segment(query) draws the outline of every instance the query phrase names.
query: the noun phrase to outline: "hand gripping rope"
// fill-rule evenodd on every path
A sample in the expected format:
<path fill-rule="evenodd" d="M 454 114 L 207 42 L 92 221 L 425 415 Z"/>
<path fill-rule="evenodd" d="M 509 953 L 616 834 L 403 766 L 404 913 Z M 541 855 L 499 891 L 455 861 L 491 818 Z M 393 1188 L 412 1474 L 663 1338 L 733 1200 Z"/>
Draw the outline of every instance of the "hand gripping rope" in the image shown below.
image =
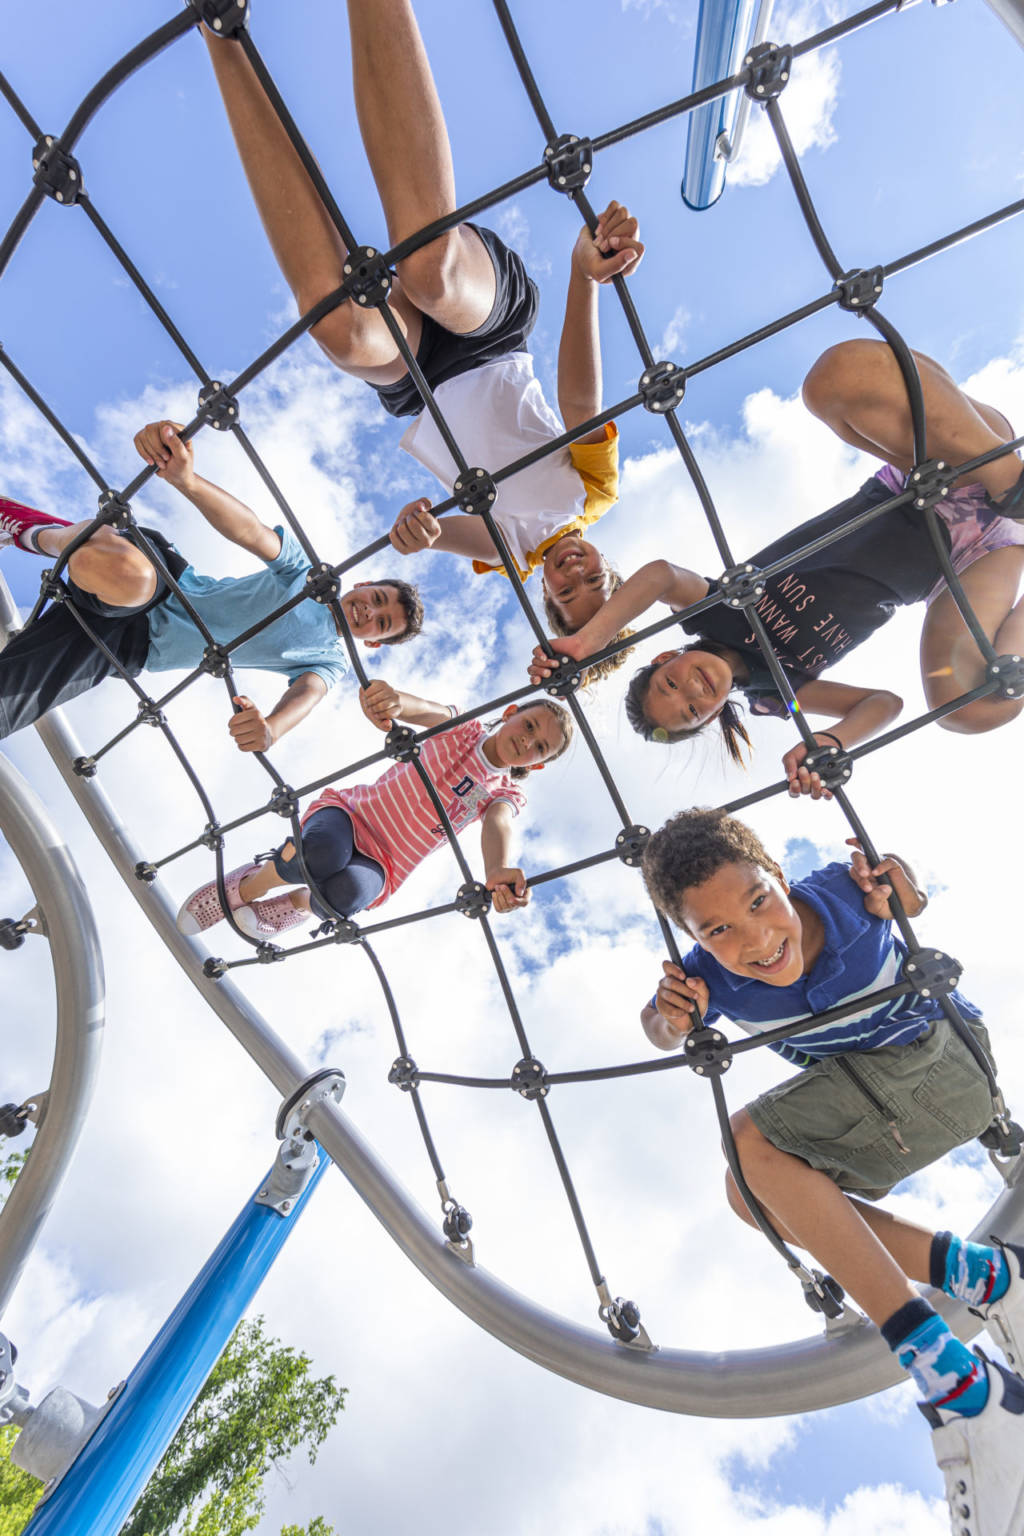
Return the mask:
<path fill-rule="evenodd" d="M 877 307 L 887 280 L 1023 211 L 1023 198 L 894 261 L 845 269 L 823 230 L 785 126 L 780 100 L 801 57 L 867 24 L 891 22 L 904 0 L 883 0 L 794 45 L 758 44 L 739 74 L 599 135 L 559 133 L 532 74 L 505 0 L 492 1 L 544 141 L 537 165 L 387 250 L 355 239 L 248 32 L 248 0 L 193 0 L 104 75 L 59 136 L 44 133 L 11 85 L 0 75 L 0 90 L 31 138 L 30 192 L 0 244 L 1 277 L 44 198 L 84 213 L 198 380 L 197 410 L 181 435 L 186 441 L 205 428 L 232 433 L 311 562 L 305 590 L 233 640 L 217 645 L 132 513 L 132 500 L 154 473 L 150 466 L 117 491 L 9 355 L 0 349 L 0 362 L 98 488 L 98 516 L 46 573 L 28 623 L 69 592 L 63 577 L 69 555 L 97 527 L 112 525 L 144 553 L 179 599 L 203 639 L 203 662 L 183 681 L 156 698 L 118 667 L 133 696 L 131 715 L 119 733 L 74 762 L 75 773 L 92 778 L 110 753 L 144 723 L 159 731 L 199 801 L 200 829 L 185 846 L 139 860 L 137 880 L 151 885 L 168 865 L 200 846 L 212 852 L 219 899 L 236 937 L 250 952 L 239 959 L 207 958 L 202 971 L 214 980 L 238 969 L 347 945 L 361 948 L 379 979 L 399 1050 L 387 1077 L 412 1103 L 438 1191 L 443 1236 L 456 1255 L 473 1263 L 472 1216 L 453 1196 L 428 1123 L 421 1087 L 429 1083 L 515 1093 L 538 1113 L 578 1233 L 601 1317 L 616 1343 L 651 1351 L 636 1302 L 613 1296 L 597 1259 L 551 1113 L 553 1088 L 687 1067 L 710 1083 L 729 1167 L 758 1227 L 792 1270 L 812 1307 L 834 1321 L 843 1310 L 841 1290 L 830 1277 L 804 1267 L 775 1231 L 745 1183 L 729 1124 L 721 1079 L 737 1056 L 910 991 L 941 998 L 943 1013 L 985 1069 L 993 1097 L 993 1124 L 984 1139 L 1001 1168 L 1020 1154 L 1022 1132 L 1009 1118 L 991 1067 L 950 997 L 960 968 L 947 955 L 922 949 L 895 895 L 894 918 L 911 955 L 902 982 L 848 1006 L 737 1042 L 700 1023 L 676 1058 L 551 1073 L 534 1053 L 490 922 L 491 895 L 474 877 L 419 753 L 428 737 L 537 693 L 527 685 L 423 732 L 396 726 L 380 750 L 297 788 L 285 783 L 267 753 L 253 754 L 271 783 L 267 800 L 223 823 L 168 721 L 167 708 L 204 673 L 223 681 L 229 702 L 237 695 L 231 657 L 243 643 L 303 600 L 330 606 L 360 686 L 367 678 L 339 601 L 342 575 L 389 544 L 383 537 L 335 565 L 322 558 L 243 429 L 240 402 L 246 388 L 326 314 L 345 302 L 375 308 L 386 324 L 458 470 L 454 494 L 433 508 L 440 515 L 455 509 L 479 515 L 499 552 L 512 591 L 539 645 L 553 655 L 541 620 L 528 598 L 492 513 L 505 479 L 637 407 L 663 417 L 705 514 L 724 569 L 716 590 L 678 615 L 662 619 L 578 664 L 563 659 L 543 690 L 566 701 L 622 826 L 612 846 L 532 877 L 531 886 L 567 879 L 613 859 L 636 869 L 649 833 L 628 812 L 576 693 L 587 667 L 721 603 L 746 612 L 780 696 L 787 703 L 812 767 L 822 775 L 871 862 L 879 856 L 845 788 L 856 761 L 980 697 L 1017 697 L 1024 686 L 1024 660 L 995 654 L 953 570 L 933 510 L 959 475 L 1020 446 L 1023 439 L 956 467 L 928 459 L 921 383 L 910 348 Z M 387 304 L 396 262 L 467 219 L 543 181 L 571 202 L 593 230 L 597 219 L 584 191 L 601 151 L 739 88 L 765 108 L 801 214 L 827 273 L 830 286 L 801 306 L 687 366 L 654 358 L 624 276 L 613 282 L 641 361 L 636 391 L 589 421 L 504 467 L 468 464 Z M 923 511 L 951 593 L 988 666 L 980 687 L 851 751 L 819 746 L 800 712 L 757 609 L 767 581 L 783 564 L 761 569 L 735 559 L 716 507 L 676 412 L 689 380 L 832 305 L 867 321 L 891 347 L 907 389 L 917 464 L 907 489 L 786 557 L 787 566 L 909 501 Z M 211 377 L 88 195 L 74 148 L 87 123 L 128 75 L 186 36 L 198 20 L 242 45 L 349 253 L 342 286 L 315 305 L 230 381 Z M 302 862 L 298 804 L 315 791 L 391 761 L 408 763 L 420 779 L 446 835 L 461 880 L 453 900 L 433 909 L 361 925 L 333 910 Z M 484 1078 L 421 1069 L 410 1052 L 391 988 L 371 939 L 453 910 L 473 920 L 491 957 L 516 1042 L 506 1075 Z M 224 841 L 268 816 L 288 820 L 302 877 L 331 915 L 310 941 L 286 950 L 245 936 L 229 911 L 224 884 Z M 730 812 L 786 791 L 784 780 L 724 806 Z M 0 947 L 21 943 L 19 923 L 0 923 Z M 3 1106 L 0 1131 L 16 1135 L 21 1110 Z M 68 604 L 86 635 L 114 661 L 84 616 Z M 668 953 L 679 961 L 674 933 L 658 918 Z"/>

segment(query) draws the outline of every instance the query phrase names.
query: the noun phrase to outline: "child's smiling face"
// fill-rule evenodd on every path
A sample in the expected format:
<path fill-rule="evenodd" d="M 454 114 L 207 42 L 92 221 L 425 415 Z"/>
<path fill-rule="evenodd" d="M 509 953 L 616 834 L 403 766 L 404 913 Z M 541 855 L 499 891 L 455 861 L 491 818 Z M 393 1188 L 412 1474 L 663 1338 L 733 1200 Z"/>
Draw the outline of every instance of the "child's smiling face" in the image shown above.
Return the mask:
<path fill-rule="evenodd" d="M 611 574 L 603 557 L 596 547 L 575 533 L 564 534 L 548 551 L 543 561 L 542 578 L 546 594 L 557 610 L 563 621 L 574 632 L 595 615 L 608 596 Z"/>
<path fill-rule="evenodd" d="M 789 899 L 788 886 L 783 878 L 745 860 L 722 865 L 705 883 L 684 889 L 676 913 L 692 936 L 729 972 L 777 987 L 792 985 L 806 971 L 803 924 L 799 913 Z"/>

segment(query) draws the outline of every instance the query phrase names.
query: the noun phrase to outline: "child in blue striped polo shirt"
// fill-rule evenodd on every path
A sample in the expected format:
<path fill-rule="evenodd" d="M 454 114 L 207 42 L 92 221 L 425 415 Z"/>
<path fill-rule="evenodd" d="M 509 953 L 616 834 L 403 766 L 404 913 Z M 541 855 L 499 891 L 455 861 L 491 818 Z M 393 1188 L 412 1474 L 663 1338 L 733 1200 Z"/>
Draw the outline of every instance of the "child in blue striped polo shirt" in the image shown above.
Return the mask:
<path fill-rule="evenodd" d="M 658 991 L 641 1013 L 645 1033 L 661 1049 L 679 1048 L 698 1010 L 708 1024 L 723 1014 L 751 1034 L 865 1001 L 836 1023 L 819 1026 L 772 1047 L 804 1070 L 747 1105 L 731 1121 L 745 1180 L 784 1240 L 810 1251 L 865 1311 L 919 1387 L 953 1510 L 955 1532 L 1024 1532 L 1024 1380 L 972 1351 L 958 1339 L 911 1282 L 926 1282 L 971 1305 L 988 1323 L 1017 1373 L 1024 1363 L 1024 1248 L 994 1240 L 990 1247 L 919 1227 L 874 1206 L 897 1182 L 985 1131 L 993 1117 L 988 1078 L 935 999 L 912 992 L 873 1002 L 873 995 L 900 984 L 907 951 L 893 930 L 888 897 L 894 889 L 912 918 L 928 900 L 905 863 L 890 853 L 873 868 L 857 846 L 850 863 L 832 863 L 790 886 L 751 828 L 718 810 L 694 809 L 675 816 L 651 838 L 644 856 L 644 876 L 654 903 L 698 942 L 679 966 L 665 961 Z M 957 992 L 952 998 L 984 1050 L 989 1042 L 977 1010 Z M 726 1176 L 729 1203 L 741 1217 L 752 1219 L 730 1174 Z"/>

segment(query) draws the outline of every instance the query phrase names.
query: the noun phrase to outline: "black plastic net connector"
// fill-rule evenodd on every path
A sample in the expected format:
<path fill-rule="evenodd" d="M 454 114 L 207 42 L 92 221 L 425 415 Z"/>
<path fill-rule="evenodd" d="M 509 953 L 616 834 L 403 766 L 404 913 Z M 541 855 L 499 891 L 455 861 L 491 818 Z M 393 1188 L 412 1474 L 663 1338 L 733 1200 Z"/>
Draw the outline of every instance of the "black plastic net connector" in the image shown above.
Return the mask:
<path fill-rule="evenodd" d="M 766 588 L 765 580 L 759 567 L 748 562 L 726 570 L 719 579 L 719 584 L 726 606 L 732 608 L 740 608 L 757 602 L 764 595 Z"/>
<path fill-rule="evenodd" d="M 613 1338 L 622 1343 L 633 1343 L 640 1335 L 640 1310 L 635 1302 L 617 1296 L 614 1302 L 601 1308 L 600 1314 Z"/>
<path fill-rule="evenodd" d="M 1017 1157 L 1024 1148 L 1024 1130 L 1016 1121 L 1005 1120 L 996 1120 L 977 1138 L 981 1145 L 1003 1158 Z"/>
<path fill-rule="evenodd" d="M 202 844 L 211 851 L 215 851 L 223 846 L 223 838 L 220 831 L 219 824 L 210 821 L 205 827 L 198 840 Z"/>
<path fill-rule="evenodd" d="M 831 1319 L 837 1319 L 843 1314 L 845 1293 L 841 1285 L 830 1275 L 814 1270 L 812 1279 L 803 1283 L 804 1297 L 810 1309 Z"/>
<path fill-rule="evenodd" d="M 133 871 L 135 878 L 144 883 L 151 884 L 158 878 L 158 868 L 150 862 L 140 861 L 134 867 Z"/>
<path fill-rule="evenodd" d="M 340 592 L 340 579 L 327 562 L 320 562 L 310 567 L 305 583 L 305 595 L 323 605 L 337 598 Z"/>
<path fill-rule="evenodd" d="M 331 921 L 329 933 L 334 942 L 341 944 L 357 943 L 361 937 L 362 931 L 356 923 L 347 918 L 340 920 L 336 919 Z"/>
<path fill-rule="evenodd" d="M 1024 696 L 1024 658 L 1018 655 L 1001 655 L 988 665 L 986 672 L 987 680 L 998 682 L 998 696 L 1004 698 L 1019 698 Z"/>
<path fill-rule="evenodd" d="M 289 819 L 298 813 L 299 799 L 292 787 L 284 784 L 275 788 L 268 801 L 268 809 L 281 816 Z"/>
<path fill-rule="evenodd" d="M 564 133 L 545 147 L 544 155 L 549 183 L 554 190 L 567 194 L 581 189 L 586 186 L 592 170 L 593 160 L 593 147 L 590 139 Z"/>
<path fill-rule="evenodd" d="M 679 404 L 685 395 L 686 375 L 684 370 L 671 361 L 660 361 L 644 371 L 638 382 L 638 392 L 642 397 L 645 408 L 654 414 L 665 414 Z"/>
<path fill-rule="evenodd" d="M 165 726 L 167 722 L 166 715 L 151 700 L 144 700 L 137 706 L 137 718 L 139 723 L 157 727 Z"/>
<path fill-rule="evenodd" d="M 454 1202 L 448 1201 L 445 1206 L 445 1213 L 442 1226 L 445 1237 L 449 1242 L 461 1245 L 465 1242 L 472 1228 L 473 1222 L 471 1215 L 466 1208 Z"/>
<path fill-rule="evenodd" d="M 84 191 L 80 163 L 65 151 L 52 135 L 44 135 L 35 145 L 32 152 L 33 178 L 34 185 L 45 194 L 63 206 L 73 206 Z"/>
<path fill-rule="evenodd" d="M 73 770 L 78 777 L 89 778 L 95 777 L 97 772 L 97 764 L 94 758 L 90 756 L 80 756 L 73 761 Z"/>
<path fill-rule="evenodd" d="M 838 303 L 841 308 L 848 311 L 862 313 L 870 309 L 882 294 L 884 283 L 884 269 L 880 265 L 869 269 L 851 269 L 834 282 L 834 288 L 838 295 Z"/>
<path fill-rule="evenodd" d="M 392 286 L 393 276 L 381 253 L 373 247 L 359 247 L 349 253 L 343 267 L 344 279 L 342 286 L 347 295 L 362 307 L 379 306 L 385 302 Z"/>
<path fill-rule="evenodd" d="M 514 1066 L 509 1085 L 523 1097 L 530 1100 L 546 1097 L 550 1089 L 546 1079 L 546 1069 L 536 1058 L 523 1058 Z"/>
<path fill-rule="evenodd" d="M 622 830 L 615 839 L 615 847 L 618 858 L 627 866 L 635 867 L 640 864 L 643 852 L 650 838 L 650 830 L 642 825 L 635 824 Z"/>
<path fill-rule="evenodd" d="M 220 979 L 225 975 L 228 969 L 227 962 L 219 958 L 209 957 L 204 962 L 202 967 L 203 973 L 208 979 Z"/>
<path fill-rule="evenodd" d="M 198 413 L 208 425 L 219 431 L 227 431 L 239 423 L 239 410 L 237 399 L 229 394 L 220 381 L 212 380 L 200 389 L 198 397 Z"/>
<path fill-rule="evenodd" d="M 826 745 L 817 747 L 807 752 L 800 766 L 812 773 L 817 773 L 823 786 L 827 789 L 832 790 L 845 784 L 852 776 L 853 764 L 850 754 L 833 745 Z"/>
<path fill-rule="evenodd" d="M 282 947 L 271 942 L 265 940 L 258 943 L 256 947 L 256 957 L 259 963 L 266 964 L 277 962 L 285 958 L 286 952 Z"/>
<path fill-rule="evenodd" d="M 566 698 L 575 693 L 581 685 L 583 673 L 577 664 L 570 658 L 564 658 L 549 675 L 545 684 L 545 691 L 551 696 L 557 698 Z"/>
<path fill-rule="evenodd" d="M 457 497 L 460 510 L 470 514 L 479 515 L 492 509 L 497 497 L 497 488 L 491 476 L 481 468 L 476 468 L 457 478 L 453 486 L 453 494 Z"/>
<path fill-rule="evenodd" d="M 907 482 L 907 489 L 914 491 L 913 506 L 919 510 L 934 506 L 948 497 L 956 474 L 945 461 L 927 460 L 911 469 Z"/>
<path fill-rule="evenodd" d="M 0 919 L 0 948 L 10 951 L 17 949 L 24 943 L 27 927 L 23 922 L 7 918 Z"/>
<path fill-rule="evenodd" d="M 230 665 L 228 652 L 221 646 L 216 644 L 209 644 L 204 649 L 201 667 L 210 675 L 216 678 L 225 678 Z"/>
<path fill-rule="evenodd" d="M 249 0 L 191 0 L 192 7 L 200 21 L 204 23 L 221 37 L 232 37 L 247 27 L 249 15 Z"/>
<path fill-rule="evenodd" d="M 693 1028 L 687 1033 L 684 1044 L 684 1055 L 688 1064 L 696 1074 L 707 1078 L 720 1076 L 726 1072 L 732 1064 L 733 1058 L 729 1050 L 728 1038 L 719 1031 L 708 1027 Z"/>
<path fill-rule="evenodd" d="M 491 892 L 481 882 L 470 882 L 462 885 L 457 892 L 454 905 L 456 910 L 469 918 L 476 919 L 487 915 L 491 908 L 492 902 Z"/>
<path fill-rule="evenodd" d="M 420 746 L 412 729 L 403 725 L 393 725 L 385 736 L 384 751 L 388 756 L 401 763 L 408 763 L 420 755 Z"/>
<path fill-rule="evenodd" d="M 116 492 L 107 489 L 98 497 L 99 516 L 102 522 L 123 532 L 136 526 L 135 519 L 130 505 Z"/>
<path fill-rule="evenodd" d="M 922 949 L 908 957 L 904 965 L 904 974 L 911 983 L 915 992 L 924 997 L 948 995 L 954 990 L 962 974 L 962 965 L 955 959 L 942 951 Z"/>
<path fill-rule="evenodd" d="M 749 69 L 749 78 L 745 88 L 746 93 L 752 100 L 763 102 L 778 97 L 789 82 L 793 55 L 791 45 L 776 45 L 765 41 L 751 49 L 744 59 L 744 66 Z"/>
<path fill-rule="evenodd" d="M 60 578 L 54 577 L 52 569 L 46 569 L 42 574 L 40 585 L 40 597 L 52 603 L 60 603 L 65 601 L 69 595 L 66 587 Z"/>
<path fill-rule="evenodd" d="M 414 1060 L 406 1055 L 396 1058 L 388 1072 L 388 1079 L 389 1083 L 408 1093 L 418 1084 L 419 1078 L 418 1069 Z"/>
<path fill-rule="evenodd" d="M 27 1121 L 27 1116 L 24 1106 L 9 1103 L 0 1106 L 0 1137 L 11 1139 L 20 1135 L 24 1132 Z"/>

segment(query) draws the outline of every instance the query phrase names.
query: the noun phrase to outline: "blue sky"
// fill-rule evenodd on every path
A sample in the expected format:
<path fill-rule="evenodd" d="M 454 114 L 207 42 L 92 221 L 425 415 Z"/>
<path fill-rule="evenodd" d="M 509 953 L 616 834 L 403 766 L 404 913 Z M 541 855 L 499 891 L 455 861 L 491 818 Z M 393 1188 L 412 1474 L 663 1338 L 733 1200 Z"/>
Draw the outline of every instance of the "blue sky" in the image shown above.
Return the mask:
<path fill-rule="evenodd" d="M 425 1497 L 441 1499 L 460 1459 L 474 1498 L 445 1517 L 452 1531 L 658 1532 L 678 1536 L 697 1507 L 727 1536 L 844 1536 L 867 1527 L 935 1536 L 937 1475 L 906 1393 L 836 1411 L 801 1425 L 699 1426 L 587 1396 L 478 1337 L 412 1274 L 337 1180 L 261 1298 L 275 1331 L 300 1343 L 353 1389 L 331 1456 L 275 1492 L 264 1533 L 320 1510 L 351 1531 L 415 1531 Z M 270 1099 L 194 1005 L 105 867 L 34 739 L 15 739 L 9 754 L 44 790 L 101 904 L 113 1003 L 101 1106 L 38 1259 L 37 1285 L 17 1318 L 45 1366 L 89 1396 L 121 1376 L 263 1168 Z M 916 8 L 860 32 L 797 74 L 782 110 L 810 139 L 803 167 L 832 243 L 850 266 L 887 261 L 1020 195 L 1024 171 L 1020 49 L 980 0 Z M 77 149 L 90 195 L 213 375 L 234 374 L 293 318 L 291 306 L 248 198 L 198 38 L 188 35 L 127 83 L 89 127 Z M 609 1268 L 649 1299 L 661 1338 L 726 1347 L 806 1333 L 806 1312 L 764 1247 L 723 1227 L 718 1168 L 695 1189 L 685 1175 L 716 1147 L 708 1106 L 680 1096 L 669 1072 L 657 1084 L 581 1097 L 561 1109 Z M 625 200 L 640 216 L 649 254 L 630 285 L 655 352 L 686 363 L 824 291 L 828 283 L 781 174 L 770 174 L 752 133 L 747 162 L 714 209 L 695 215 L 679 199 L 684 127 L 677 120 L 599 158 L 589 196 Z M 196 394 L 185 367 L 80 213 L 45 204 L 0 283 L 0 340 L 117 485 L 136 472 L 130 433 L 150 415 L 186 413 Z M 809 430 L 793 398 L 813 355 L 856 325 L 834 310 L 692 381 L 682 412 L 739 550 L 848 493 L 859 477 L 852 457 Z M 658 936 L 629 876 L 618 868 L 578 880 L 500 936 L 542 1054 L 553 1068 L 641 1051 L 633 1016 L 657 977 Z M 969 898 L 1000 883 L 984 849 L 1001 837 L 999 794 L 972 796 L 970 836 L 944 831 L 953 778 L 1006 784 L 1016 768 L 1009 732 L 988 745 L 919 738 L 857 780 L 882 837 L 906 839 L 936 888 L 934 934 L 969 965 L 970 993 L 993 1015 L 1012 1001 L 1011 917 Z M 383 531 L 396 504 L 431 487 L 394 450 L 400 430 L 304 344 L 243 400 L 243 418 L 300 514 L 343 554 Z M 597 134 L 688 91 L 693 47 L 691 7 L 666 0 L 568 0 L 560 9 L 524 0 L 514 14 L 552 114 L 565 131 Z M 488 1266 L 587 1321 L 593 1316 L 541 1147 L 513 1140 L 518 1105 L 455 1105 L 455 1093 L 433 1098 L 450 1160 L 490 1214 Z M 1021 353 L 1024 225 L 1018 220 L 890 283 L 884 309 L 901 330 L 964 378 L 981 372 L 1024 417 Z M 539 160 L 542 144 L 489 6 L 417 6 L 451 130 L 461 198 L 470 199 Z M 382 228 L 351 111 L 344 8 L 263 2 L 253 33 L 358 236 L 379 245 Z M 312 1061 L 340 1041 L 355 1114 L 425 1203 L 432 1193 L 401 1102 L 378 1085 L 392 1053 L 373 980 L 349 966 L 326 1012 L 310 961 L 259 976 L 269 1017 Z M 46 131 L 56 131 L 111 62 L 171 13 L 151 0 L 107 0 L 100 28 L 91 9 L 58 0 L 41 25 L 24 10 L 6 17 L 2 70 Z M 475 583 L 442 559 L 424 573 L 435 621 L 403 679 L 431 696 L 481 698 L 520 681 L 526 631 L 497 582 Z M 450 917 L 380 949 L 437 1065 L 505 1061 L 492 1033 L 494 984 L 468 955 L 463 919 Z M 713 560 L 663 425 L 640 411 L 621 422 L 628 471 L 605 543 L 624 569 L 654 554 Z M 638 819 L 654 825 L 678 804 L 719 801 L 750 787 L 706 749 L 687 761 L 656 757 L 622 731 L 616 686 L 594 705 L 595 728 Z M 522 845 L 533 869 L 606 846 L 616 825 L 580 750 L 561 777 L 540 775 Z M 544 295 L 533 346 L 540 376 L 551 385 L 574 211 L 542 185 L 494 216 L 525 253 Z M 70 516 L 92 510 L 94 493 L 62 448 L 4 393 L 3 489 Z M 109 765 L 109 784 L 148 829 L 155 793 L 170 835 L 195 817 L 148 740 Z M 179 1179 L 181 1098 L 195 1092 L 196 1062 L 226 1116 L 217 1189 Z M 837 855 L 846 830 L 833 810 L 771 804 L 757 827 L 802 868 Z M 952 1226 L 974 1220 L 993 1195 L 993 1175 L 960 1163 L 903 1194 L 907 1211 Z M 114 1126 L 126 1101 L 138 1104 L 140 1074 L 147 1084 L 134 1162 L 107 1228 L 85 1219 L 97 1175 L 118 1165 Z M 256 791 L 216 749 L 214 704 L 205 696 L 180 717 L 222 804 Z M 847 672 L 896 678 L 912 702 L 916 621 L 904 614 Z M 0 228 L 29 188 L 29 136 L 0 103 Z M 11 1047 L 12 1095 L 37 1088 L 47 1060 L 44 1010 L 27 981 L 19 1003 L 34 1024 Z M 607 399 L 631 393 L 640 367 L 611 293 L 602 302 Z M 231 562 L 158 486 L 143 501 L 199 563 Z M 257 498 L 231 442 L 199 445 L 212 477 Z M 418 877 L 407 906 L 450 899 L 452 871 L 441 856 Z M 281 761 L 297 783 L 336 743 L 286 741 Z M 70 712 L 86 740 L 117 715 L 107 690 Z M 801 37 L 842 13 L 815 3 L 770 31 Z M 11 551 L 0 564 L 20 601 L 30 600 L 38 567 Z M 780 725 L 763 724 L 756 782 L 765 782 L 785 743 Z M 395 1487 L 388 1454 L 400 1443 L 416 1468 L 415 1488 Z M 602 1448 L 628 1435 L 631 1477 L 615 1478 Z M 340 1302 L 365 1304 L 366 1339 L 337 1321 Z M 466 962 L 452 1006 L 442 945 Z M 0 858 L 0 893 L 16 906 L 17 874 Z M 339 703 L 331 729 L 360 732 L 360 716 Z M 737 1094 L 771 1070 L 747 1057 Z M 1009 1082 L 1024 1086 L 1020 1053 L 1008 1057 Z"/>

